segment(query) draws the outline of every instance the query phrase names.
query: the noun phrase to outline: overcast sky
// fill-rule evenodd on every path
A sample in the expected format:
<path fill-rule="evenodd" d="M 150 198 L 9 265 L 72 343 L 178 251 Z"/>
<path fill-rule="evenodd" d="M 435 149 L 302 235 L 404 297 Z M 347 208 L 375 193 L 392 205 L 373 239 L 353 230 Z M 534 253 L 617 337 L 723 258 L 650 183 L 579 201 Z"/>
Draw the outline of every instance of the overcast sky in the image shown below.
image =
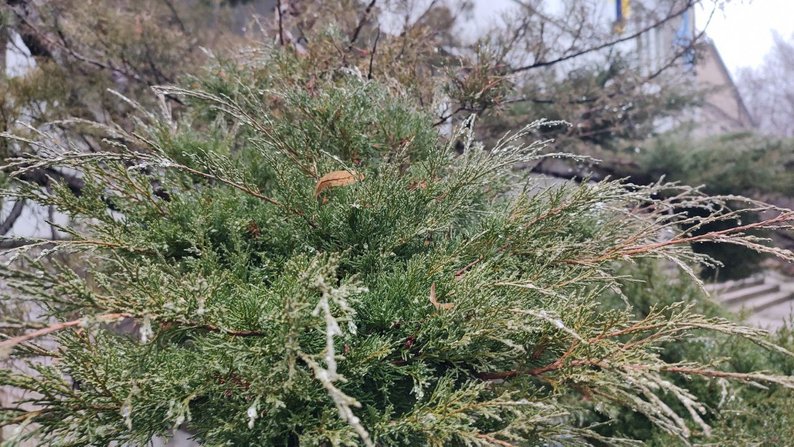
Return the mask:
<path fill-rule="evenodd" d="M 772 32 L 776 31 L 784 37 L 790 37 L 794 32 L 794 0 L 729 0 L 724 5 L 724 9 L 715 11 L 707 28 L 707 35 L 713 39 L 724 61 L 733 75 L 739 67 L 759 65 L 773 44 Z M 496 16 L 514 4 L 512 0 L 476 0 L 476 15 L 479 19 Z M 701 29 L 706 26 L 710 11 L 702 8 L 696 11 L 697 27 Z M 712 6 L 711 0 L 705 0 L 705 4 Z"/>
<path fill-rule="evenodd" d="M 773 44 L 772 32 L 776 31 L 788 39 L 794 32 L 794 0 L 732 0 L 725 6 L 724 11 L 717 11 L 706 29 L 707 35 L 713 39 L 724 61 L 734 75 L 738 68 L 746 66 L 758 66 Z M 698 11 L 695 16 L 700 29 L 705 26 L 708 14 Z"/>

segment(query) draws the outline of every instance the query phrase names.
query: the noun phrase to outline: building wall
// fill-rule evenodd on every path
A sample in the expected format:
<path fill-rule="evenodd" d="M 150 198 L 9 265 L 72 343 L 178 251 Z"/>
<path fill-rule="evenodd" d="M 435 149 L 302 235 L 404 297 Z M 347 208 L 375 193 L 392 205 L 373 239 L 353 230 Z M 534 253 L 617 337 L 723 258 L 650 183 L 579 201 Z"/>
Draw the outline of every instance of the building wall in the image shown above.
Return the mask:
<path fill-rule="evenodd" d="M 705 48 L 696 66 L 696 81 L 699 87 L 706 90 L 703 106 L 698 110 L 696 120 L 699 125 L 695 132 L 700 136 L 752 130 L 755 125 L 736 87 L 713 42 L 706 42 Z"/>
<path fill-rule="evenodd" d="M 752 130 L 755 126 L 751 117 L 714 43 L 706 37 L 697 53 L 687 50 L 687 45 L 697 37 L 698 33 L 695 27 L 695 7 L 630 41 L 623 48 L 629 48 L 634 52 L 639 69 L 647 75 L 651 75 L 664 68 L 674 75 L 682 76 L 682 80 L 691 82 L 693 86 L 704 93 L 702 106 L 696 109 L 692 115 L 682 118 L 694 122 L 695 136 L 705 136 Z M 631 35 L 645 29 L 661 20 L 671 9 L 671 0 L 633 0 L 629 2 L 630 10 L 622 35 Z M 681 59 L 669 69 L 665 66 L 676 56 Z M 611 0 L 607 2 L 611 7 L 622 0 Z M 674 6 L 673 10 L 679 11 L 678 6 Z"/>

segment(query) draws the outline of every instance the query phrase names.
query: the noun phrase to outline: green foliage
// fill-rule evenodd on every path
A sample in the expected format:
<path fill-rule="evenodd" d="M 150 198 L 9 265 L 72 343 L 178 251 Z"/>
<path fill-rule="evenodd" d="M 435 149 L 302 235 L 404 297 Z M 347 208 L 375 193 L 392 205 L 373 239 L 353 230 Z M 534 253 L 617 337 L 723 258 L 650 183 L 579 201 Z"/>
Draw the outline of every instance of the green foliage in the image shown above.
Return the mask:
<path fill-rule="evenodd" d="M 26 154 L 9 162 L 5 169 L 15 179 L 45 167 L 80 172 L 86 186 L 78 195 L 64 184 L 48 190 L 26 182 L 4 194 L 52 206 L 72 218 L 63 240 L 34 242 L 8 251 L 3 274 L 16 291 L 57 321 L 44 331 L 57 334 L 58 348 L 50 351 L 31 335 L 7 339 L 0 347 L 13 361 L 29 361 L 37 374 L 3 370 L 0 383 L 25 389 L 33 410 L 4 409 L 0 425 L 29 424 L 14 442 L 29 436 L 46 445 L 105 445 L 112 442 L 139 444 L 182 427 L 205 445 L 356 446 L 417 445 L 440 446 L 633 445 L 663 433 L 683 443 L 709 438 L 708 432 L 731 434 L 704 389 L 716 382 L 727 390 L 743 390 L 744 383 L 762 383 L 781 396 L 794 385 L 789 369 L 730 365 L 696 349 L 674 352 L 677 343 L 749 340 L 746 352 L 791 357 L 791 352 L 767 339 L 764 331 L 741 327 L 699 308 L 702 297 L 682 280 L 679 290 L 667 287 L 638 273 L 622 274 L 628 262 L 672 261 L 694 276 L 688 265 L 704 259 L 686 248 L 693 236 L 681 229 L 739 217 L 699 191 L 672 184 L 638 186 L 612 181 L 537 190 L 531 179 L 517 192 L 512 167 L 539 160 L 545 143 L 521 144 L 545 123 L 535 122 L 507 136 L 487 151 L 472 137 L 473 120 L 445 139 L 432 130 L 433 120 L 399 92 L 343 68 L 301 78 L 300 58 L 276 52 L 192 82 L 193 88 L 157 88 L 156 93 L 181 98 L 187 109 L 175 116 L 165 105 L 157 114 L 135 104 L 134 130 L 97 125 L 107 136 L 103 151 L 87 152 L 43 131 L 30 138 L 9 136 Z M 793 260 L 794 254 L 769 247 L 757 237 L 730 231 L 696 236 L 703 241 L 726 241 Z M 696 209 L 715 206 L 722 211 L 703 218 L 675 211 L 683 204 Z M 794 214 L 786 213 L 759 226 L 791 227 Z M 81 270 L 58 261 L 67 252 L 81 261 Z M 319 189 L 330 172 L 347 181 Z M 44 363 L 29 358 L 31 350 L 56 361 Z M 16 264 L 24 259 L 33 272 Z"/>
<path fill-rule="evenodd" d="M 775 388 L 768 389 L 758 384 L 732 386 L 725 380 L 704 380 L 700 378 L 675 378 L 675 382 L 690 389 L 704 405 L 714 411 L 704 419 L 711 425 L 711 437 L 702 439 L 697 445 L 720 446 L 743 446 L 750 445 L 769 446 L 784 445 L 790 437 L 794 412 L 783 401 L 791 398 L 788 392 Z M 705 331 L 696 331 L 686 338 L 663 344 L 659 353 L 667 362 L 678 362 L 687 359 L 707 364 L 720 365 L 731 371 L 746 372 L 757 370 L 772 371 L 786 375 L 794 374 L 794 363 L 791 357 L 784 354 L 759 350 L 754 342 L 725 335 L 710 334 Z M 704 298 L 702 290 L 685 278 L 659 268 L 659 264 L 640 262 L 624 268 L 621 272 L 624 276 L 622 291 L 631 298 L 637 318 L 644 318 L 655 310 L 683 302 L 691 306 L 693 311 L 714 318 L 730 318 L 729 314 L 718 302 Z M 608 425 L 609 430 L 621 431 L 647 440 L 647 444 L 657 446 L 676 444 L 680 441 L 649 424 L 643 419 L 629 413 L 622 413 L 623 423 Z M 790 350 L 794 347 L 794 340 L 791 329 L 782 328 L 770 337 L 770 341 Z M 624 306 L 624 301 L 617 294 L 604 302 L 608 309 Z"/>
<path fill-rule="evenodd" d="M 672 135 L 660 138 L 654 142 L 648 150 L 642 152 L 639 163 L 643 171 L 647 172 L 653 177 L 665 176 L 669 179 L 687 184 L 705 184 L 705 190 L 712 194 L 744 194 L 757 196 L 767 194 L 794 195 L 794 180 L 790 173 L 794 163 L 794 148 L 791 141 L 779 139 L 764 138 L 751 134 L 729 134 L 694 141 L 685 135 L 680 136 Z"/>
<path fill-rule="evenodd" d="M 790 141 L 761 137 L 751 134 L 733 134 L 695 140 L 684 135 L 673 134 L 659 138 L 640 154 L 638 161 L 640 172 L 652 179 L 663 177 L 687 184 L 702 184 L 707 193 L 724 195 L 741 194 L 756 197 L 788 197 L 794 195 L 794 178 L 790 173 L 794 160 L 794 149 Z M 693 249 L 720 261 L 722 265 L 717 268 L 708 268 L 703 272 L 706 277 L 727 279 L 746 277 L 760 270 L 760 262 L 764 257 L 743 248 L 721 244 L 697 244 Z M 748 214 L 745 218 L 701 228 L 701 231 L 717 231 L 759 220 L 759 216 Z M 692 210 L 692 212 L 703 214 L 703 211 Z"/>
<path fill-rule="evenodd" d="M 513 95 L 501 105 L 499 113 L 487 114 L 480 123 L 480 133 L 484 139 L 494 138 L 514 128 L 529 117 L 543 116 L 549 119 L 564 120 L 572 124 L 548 130 L 554 139 L 553 146 L 557 150 L 589 156 L 601 160 L 601 164 L 588 166 L 593 172 L 620 177 L 631 175 L 635 182 L 648 183 L 648 167 L 637 168 L 637 146 L 643 146 L 659 132 L 660 124 L 677 127 L 688 124 L 681 120 L 682 113 L 699 107 L 702 94 L 686 75 L 674 69 L 658 73 L 661 77 L 654 79 L 642 74 L 645 68 L 637 65 L 643 62 L 633 59 L 635 55 L 612 51 L 588 61 L 579 61 L 563 74 L 554 70 L 531 74 L 528 82 L 515 83 Z M 574 170 L 581 171 L 581 165 Z"/>

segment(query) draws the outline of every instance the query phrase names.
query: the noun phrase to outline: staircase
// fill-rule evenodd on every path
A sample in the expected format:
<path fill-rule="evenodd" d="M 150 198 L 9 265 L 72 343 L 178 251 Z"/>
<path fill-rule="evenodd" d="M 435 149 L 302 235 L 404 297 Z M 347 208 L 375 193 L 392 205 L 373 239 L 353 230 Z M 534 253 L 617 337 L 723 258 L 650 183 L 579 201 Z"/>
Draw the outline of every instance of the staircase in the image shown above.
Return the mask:
<path fill-rule="evenodd" d="M 791 325 L 794 314 L 794 278 L 785 276 L 773 271 L 767 271 L 745 279 L 706 285 L 707 289 L 717 301 L 721 302 L 730 310 L 745 315 L 748 323 L 768 329 L 776 329 L 781 327 L 785 324 Z"/>

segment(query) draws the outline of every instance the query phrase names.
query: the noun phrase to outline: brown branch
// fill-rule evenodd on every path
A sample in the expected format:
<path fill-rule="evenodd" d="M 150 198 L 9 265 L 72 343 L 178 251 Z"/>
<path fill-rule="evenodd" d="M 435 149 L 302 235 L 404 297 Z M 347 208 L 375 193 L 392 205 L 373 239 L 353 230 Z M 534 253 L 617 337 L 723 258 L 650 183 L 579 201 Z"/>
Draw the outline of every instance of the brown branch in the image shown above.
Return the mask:
<path fill-rule="evenodd" d="M 48 187 L 52 186 L 53 182 L 63 182 L 75 196 L 80 196 L 85 185 L 83 180 L 76 176 L 68 175 L 61 172 L 54 168 L 48 167 L 40 169 L 26 170 L 15 177 L 21 180 L 31 182 L 43 187 Z"/>
<path fill-rule="evenodd" d="M 49 248 L 55 245 L 55 242 L 51 242 L 46 244 L 42 243 L 43 241 L 41 239 L 19 238 L 5 238 L 0 240 L 0 250 L 13 249 L 19 248 L 31 245 L 39 244 L 39 247 L 44 248 Z"/>
<path fill-rule="evenodd" d="M 19 19 L 16 31 L 32 56 L 51 58 L 53 57 L 53 51 L 49 42 L 42 39 L 42 37 L 27 19 L 32 13 L 30 9 L 30 0 L 6 0 L 5 3 L 12 11 L 15 16 Z"/>
<path fill-rule="evenodd" d="M 527 370 L 515 370 L 496 372 L 484 372 L 476 374 L 477 377 L 482 380 L 502 380 L 523 375 L 538 376 L 561 368 L 566 360 L 574 351 L 579 345 L 579 341 L 574 341 L 568 349 L 556 360 L 544 366 Z M 583 364 L 584 360 L 576 360 L 568 364 L 571 366 L 576 366 Z"/>
<path fill-rule="evenodd" d="M 39 329 L 32 332 L 8 339 L 0 342 L 0 353 L 10 349 L 22 343 L 56 332 L 66 329 L 81 326 L 86 322 L 86 319 L 77 319 L 77 320 L 55 323 Z M 233 330 L 222 328 L 218 326 L 209 324 L 194 326 L 194 328 L 207 330 L 208 331 L 239 337 L 262 336 L 265 332 L 253 330 Z M 133 318 L 133 315 L 128 313 L 109 313 L 89 317 L 104 322 L 108 322 L 121 319 Z M 163 322 L 164 325 L 175 324 L 171 322 Z"/>
<path fill-rule="evenodd" d="M 36 28 L 28 19 L 24 14 L 16 9 L 12 8 L 16 17 L 20 20 L 20 25 L 28 40 L 25 42 L 32 54 L 36 54 L 54 60 L 53 47 L 57 47 L 65 51 L 74 58 L 80 61 L 104 70 L 108 70 L 114 72 L 127 76 L 144 85 L 152 85 L 137 73 L 117 67 L 110 63 L 103 62 L 84 55 L 78 52 L 70 46 L 64 43 L 58 42 Z M 34 45 L 34 49 L 30 49 L 30 45 Z M 27 2 L 23 6 L 27 9 Z M 33 51 L 37 48 L 37 54 Z"/>
<path fill-rule="evenodd" d="M 4 235 L 8 233 L 13 227 L 16 222 L 22 213 L 26 203 L 25 199 L 18 198 L 14 203 L 8 215 L 4 221 L 0 225 L 0 235 Z"/>
<path fill-rule="evenodd" d="M 43 414 L 46 414 L 48 411 L 44 409 L 37 410 L 33 410 L 24 412 L 18 416 L 12 418 L 7 421 L 7 425 L 14 425 L 19 424 L 34 418 Z M 17 410 L 16 408 L 13 410 Z"/>
<path fill-rule="evenodd" d="M 664 366 L 658 369 L 661 371 L 672 373 L 690 375 L 695 375 L 707 377 L 725 378 L 737 380 L 758 380 L 762 379 L 751 374 L 744 373 L 723 371 L 700 368 L 695 368 L 676 366 Z M 633 365 L 628 368 L 635 369 L 649 368 L 642 365 Z"/>
<path fill-rule="evenodd" d="M 608 254 L 593 260 L 607 260 L 603 257 L 609 255 L 610 258 L 616 254 L 620 256 L 630 256 L 645 253 L 669 246 L 684 244 L 689 244 L 711 240 L 737 233 L 742 233 L 749 230 L 776 226 L 774 224 L 784 223 L 794 221 L 794 211 L 788 211 L 780 214 L 776 217 L 753 223 L 717 231 L 710 232 L 700 235 L 680 238 L 676 238 L 666 241 L 642 245 L 626 247 L 616 251 L 612 255 Z"/>
<path fill-rule="evenodd" d="M 370 58 L 367 79 L 369 80 L 373 80 L 373 67 L 375 55 L 376 55 L 377 47 L 381 33 L 380 27 L 378 27 L 374 42 L 373 47 L 370 54 Z"/>
<path fill-rule="evenodd" d="M 687 53 L 695 50 L 695 43 L 697 42 L 705 36 L 705 29 L 692 39 L 692 41 L 674 54 L 667 63 L 662 66 L 656 71 L 645 78 L 644 82 L 649 82 L 653 80 L 659 76 L 665 71 L 671 67 L 682 57 Z"/>
<path fill-rule="evenodd" d="M 311 227 L 316 227 L 315 223 L 308 219 L 302 211 L 294 209 L 284 204 L 277 200 L 265 195 L 246 186 L 233 181 L 221 178 L 214 175 L 197 170 L 181 164 L 173 164 L 172 166 L 177 169 L 182 170 L 188 173 L 208 179 L 218 181 L 241 191 L 245 193 L 286 210 L 293 214 L 304 218 Z"/>
<path fill-rule="evenodd" d="M 348 51 L 350 51 L 357 40 L 362 29 L 372 9 L 375 5 L 377 0 L 371 0 L 371 1 L 363 12 L 356 27 L 353 32 L 350 41 L 348 48 Z"/>
<path fill-rule="evenodd" d="M 69 328 L 79 326 L 85 322 L 84 318 L 70 321 L 57 323 L 53 324 L 41 329 L 16 337 L 10 338 L 0 343 L 0 352 L 14 347 L 27 341 Z M 130 317 L 130 314 L 122 313 L 111 313 L 102 315 L 94 316 L 97 320 L 116 320 Z"/>
<path fill-rule="evenodd" d="M 406 23 L 405 30 L 404 28 L 399 36 L 407 35 L 408 28 L 411 28 L 421 23 L 436 6 L 439 0 L 432 0 L 421 14 L 414 21 L 410 26 L 408 25 L 410 18 L 410 12 L 406 12 L 405 23 Z"/>
<path fill-rule="evenodd" d="M 170 11 L 177 25 L 180 29 L 183 34 L 188 34 L 187 28 L 181 18 L 180 18 L 178 13 L 171 0 L 162 0 L 163 2 Z"/>
<path fill-rule="evenodd" d="M 565 366 L 573 367 L 582 366 L 592 366 L 602 368 L 608 368 L 612 366 L 605 358 L 597 359 L 578 359 L 565 363 L 565 361 L 579 345 L 575 340 L 569 349 L 557 359 L 546 365 L 532 369 L 477 373 L 476 377 L 482 380 L 503 380 L 525 375 L 537 377 L 546 373 L 556 371 Z M 614 365 L 615 368 L 634 370 L 656 370 L 662 372 L 709 377 L 724 378 L 743 381 L 764 380 L 761 376 L 745 373 L 722 371 L 704 368 L 690 367 L 676 365 L 631 364 L 627 365 Z M 664 326 L 668 323 L 662 323 L 642 326 L 642 321 L 624 329 L 602 334 L 588 340 L 588 345 L 606 338 L 611 338 L 639 331 L 645 331 Z M 638 344 L 636 343 L 626 343 L 622 349 Z M 645 341 L 655 337 L 652 336 L 642 340 Z"/>
<path fill-rule="evenodd" d="M 477 378 L 488 381 L 495 380 L 502 380 L 519 376 L 525 373 L 521 371 L 517 370 L 509 370 L 511 371 L 488 372 L 483 372 L 476 374 Z"/>
<path fill-rule="evenodd" d="M 466 110 L 466 108 L 462 106 L 458 106 L 455 110 L 448 114 L 439 116 L 439 120 L 434 123 L 433 122 L 433 127 L 436 127 L 441 125 L 445 123 L 452 117 L 458 113 Z"/>
<path fill-rule="evenodd" d="M 282 0 L 277 0 L 277 16 L 278 22 L 279 42 L 280 46 L 284 46 L 284 40 L 283 21 Z"/>
<path fill-rule="evenodd" d="M 496 372 L 486 372 L 477 374 L 477 377 L 482 380 L 502 380 L 523 375 L 535 376 L 539 376 L 549 372 L 555 371 L 563 367 L 567 358 L 571 356 L 580 343 L 575 340 L 568 349 L 558 358 L 552 362 L 540 367 L 526 370 L 515 370 Z M 586 344 L 591 345 L 605 339 L 618 337 L 638 332 L 643 332 L 667 326 L 667 322 L 662 323 L 650 324 L 640 321 L 628 327 L 610 332 L 605 332 L 588 340 Z M 604 367 L 608 365 L 602 360 L 579 359 L 569 362 L 567 366 L 582 366 L 587 365 Z M 670 372 L 683 372 L 670 369 L 664 369 Z M 623 347 L 633 345 L 630 343 Z"/>
<path fill-rule="evenodd" d="M 499 445 L 497 446 L 506 447 L 517 447 L 513 444 L 509 443 L 505 441 L 503 441 L 492 436 L 480 433 L 480 434 L 475 435 L 476 437 L 484 440 L 489 443 Z"/>

